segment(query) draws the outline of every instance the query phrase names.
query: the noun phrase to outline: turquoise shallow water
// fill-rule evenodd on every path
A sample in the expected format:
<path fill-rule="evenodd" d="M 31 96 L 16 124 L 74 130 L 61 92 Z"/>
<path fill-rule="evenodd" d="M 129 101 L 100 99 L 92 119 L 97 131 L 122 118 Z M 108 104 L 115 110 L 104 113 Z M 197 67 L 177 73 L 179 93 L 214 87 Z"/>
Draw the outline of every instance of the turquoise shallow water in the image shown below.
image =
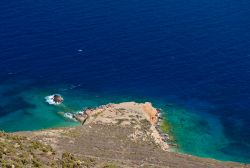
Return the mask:
<path fill-rule="evenodd" d="M 33 82 L 28 80 L 27 80 L 20 83 L 9 83 L 0 85 L 0 97 L 2 97 L 2 100 L 0 104 L 1 109 L 0 128 L 5 131 L 10 132 L 16 131 L 31 130 L 35 130 L 49 128 L 54 127 L 67 126 L 78 125 L 78 123 L 67 119 L 62 116 L 59 112 L 76 112 L 84 108 L 89 107 L 95 107 L 112 102 L 116 102 L 129 101 L 129 98 L 120 98 L 113 96 L 102 94 L 93 93 L 83 89 L 79 89 L 77 85 L 63 85 L 51 86 L 35 87 L 26 88 Z M 50 105 L 45 102 L 45 97 L 54 93 L 59 93 L 63 95 L 64 101 L 62 104 L 56 106 L 54 105 Z"/>
<path fill-rule="evenodd" d="M 2 107 L 9 113 L 0 118 L 0 126 L 2 130 L 9 131 L 34 130 L 53 127 L 61 126 L 76 125 L 76 123 L 68 121 L 61 117 L 58 113 L 63 109 L 63 105 L 58 107 L 49 105 L 45 103 L 44 96 L 46 96 L 46 92 L 42 90 L 32 89 L 19 93 L 13 97 L 10 98 L 9 102 L 1 103 Z"/>
<path fill-rule="evenodd" d="M 226 161 L 234 161 L 246 163 L 250 163 L 248 150 L 249 151 L 250 147 L 246 144 L 240 147 L 245 150 L 238 153 L 235 149 L 241 146 L 227 137 L 225 133 L 225 128 L 222 123 L 218 117 L 209 113 L 197 111 L 192 108 L 187 107 L 189 106 L 184 107 L 181 105 L 161 103 L 163 102 L 159 100 L 153 103 L 163 110 L 165 120 L 170 123 L 171 127 L 171 132 L 178 146 L 175 151 L 182 153 L 190 154 L 206 158 L 212 158 L 221 160 Z M 204 103 L 208 106 L 204 101 Z"/>
<path fill-rule="evenodd" d="M 180 147 L 179 151 L 200 156 L 232 161 L 250 162 L 250 58 L 250 0 L 185 0 L 93 0 L 89 1 L 69 0 L 56 1 L 48 0 L 33 1 L 27 0 L 13 0 L 0 2 L 0 129 L 11 131 L 40 129 L 58 126 L 74 125 L 75 123 L 66 120 L 57 113 L 61 111 L 76 110 L 89 106 L 96 106 L 110 102 L 133 101 L 153 101 L 155 106 L 162 108 L 167 115 L 167 119 L 173 127 L 173 133 Z M 47 105 L 43 97 L 57 92 L 64 96 L 65 102 L 63 106 L 56 107 Z"/>
<path fill-rule="evenodd" d="M 218 152 L 222 148 L 228 145 L 229 143 L 223 132 L 223 127 L 219 120 L 216 116 L 210 116 L 209 114 L 202 116 L 189 112 L 182 108 L 174 107 L 170 107 L 166 109 L 167 113 L 166 117 L 171 124 L 173 131 L 174 136 L 176 139 L 179 146 L 179 151 L 185 153 L 191 153 L 203 157 L 209 157 L 218 158 L 222 160 L 227 160 L 229 156 L 227 156 L 221 152 Z M 215 150 L 217 153 L 214 153 Z"/>
<path fill-rule="evenodd" d="M 224 151 L 233 143 L 225 136 L 223 126 L 218 117 L 212 115 L 208 113 L 199 114 L 194 110 L 183 107 L 172 103 L 167 103 L 161 99 L 149 99 L 148 97 L 138 96 L 118 95 L 102 92 L 94 92 L 84 89 L 79 85 L 61 85 L 45 86 L 37 88 L 28 87 L 33 81 L 25 80 L 21 82 L 2 84 L 0 87 L 0 96 L 10 95 L 1 102 L 0 106 L 5 108 L 6 114 L 0 118 L 0 128 L 8 132 L 28 130 L 36 130 L 57 127 L 71 126 L 78 125 L 78 123 L 67 119 L 58 113 L 61 112 L 75 112 L 87 107 L 95 107 L 112 102 L 113 103 L 117 103 L 127 101 L 135 101 L 140 102 L 151 101 L 158 108 L 162 109 L 165 120 L 171 124 L 171 131 L 178 146 L 175 150 L 182 153 L 188 153 L 202 157 L 206 157 L 224 160 L 229 160 L 243 162 L 248 162 L 248 154 L 241 153 L 239 158 L 237 155 L 230 155 Z M 60 93 L 64 98 L 64 103 L 58 106 L 50 105 L 46 103 L 44 97 L 54 93 Z"/>

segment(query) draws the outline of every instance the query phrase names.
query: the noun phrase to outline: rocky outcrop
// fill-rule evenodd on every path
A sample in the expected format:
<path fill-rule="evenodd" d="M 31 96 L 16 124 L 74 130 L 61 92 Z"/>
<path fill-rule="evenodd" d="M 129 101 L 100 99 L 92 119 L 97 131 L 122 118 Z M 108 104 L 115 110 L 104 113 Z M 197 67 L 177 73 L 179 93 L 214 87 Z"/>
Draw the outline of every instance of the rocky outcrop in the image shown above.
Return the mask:
<path fill-rule="evenodd" d="M 84 124 L 76 127 L 61 128 L 30 132 L 22 132 L 16 133 L 27 137 L 33 141 L 52 146 L 53 150 L 57 153 L 55 156 L 59 164 L 69 163 L 71 165 L 77 165 L 75 167 L 82 167 L 105 168 L 109 166 L 125 168 L 136 168 L 140 167 L 155 168 L 178 167 L 183 168 L 229 168 L 227 167 L 236 168 L 250 168 L 250 165 L 228 162 L 223 162 L 210 159 L 200 158 L 193 156 L 171 152 L 168 151 L 169 147 L 162 139 L 162 137 L 157 129 L 155 119 L 157 122 L 157 109 L 154 108 L 151 103 L 144 103 L 126 102 L 124 103 L 103 105 L 94 109 L 88 109 L 84 112 L 78 114 L 86 114 L 89 116 Z M 79 160 L 74 158 L 71 154 L 73 154 L 79 158 Z M 15 147 L 19 147 L 13 143 Z M 65 156 L 66 160 L 62 157 Z"/>
<path fill-rule="evenodd" d="M 63 101 L 63 99 L 61 95 L 55 94 L 53 98 L 53 101 L 56 103 L 62 103 Z"/>
<path fill-rule="evenodd" d="M 157 122 L 157 113 L 158 113 L 156 109 L 154 108 L 150 102 L 145 102 L 147 103 L 143 104 L 143 109 L 144 111 L 148 117 L 147 117 L 151 124 L 156 124 Z"/>

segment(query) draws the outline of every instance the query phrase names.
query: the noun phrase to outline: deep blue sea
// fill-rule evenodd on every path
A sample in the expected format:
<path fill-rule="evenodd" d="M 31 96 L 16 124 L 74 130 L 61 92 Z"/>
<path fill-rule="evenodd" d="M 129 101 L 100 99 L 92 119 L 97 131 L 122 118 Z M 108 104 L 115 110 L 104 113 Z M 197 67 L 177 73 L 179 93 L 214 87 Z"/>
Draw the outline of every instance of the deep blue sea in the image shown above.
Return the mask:
<path fill-rule="evenodd" d="M 0 129 L 7 131 L 33 130 L 60 126 L 75 125 L 76 123 L 66 120 L 57 113 L 61 111 L 76 111 L 86 107 L 92 107 L 111 102 L 134 101 L 151 101 L 157 107 L 163 109 L 166 119 L 172 125 L 172 132 L 178 145 L 178 151 L 203 157 L 250 163 L 250 0 L 118 0 L 93 0 L 89 1 L 73 0 L 36 0 L 14 0 L 10 1 L 2 0 L 0 6 Z M 44 102 L 44 97 L 54 93 L 61 93 L 65 100 L 62 106 L 50 106 Z"/>

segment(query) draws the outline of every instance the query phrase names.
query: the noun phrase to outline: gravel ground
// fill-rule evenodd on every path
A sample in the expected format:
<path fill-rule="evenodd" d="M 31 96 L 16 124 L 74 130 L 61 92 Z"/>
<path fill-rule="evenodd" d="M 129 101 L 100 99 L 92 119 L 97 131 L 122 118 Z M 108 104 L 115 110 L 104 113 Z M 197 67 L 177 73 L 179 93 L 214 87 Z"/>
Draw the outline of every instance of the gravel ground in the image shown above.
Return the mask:
<path fill-rule="evenodd" d="M 116 124 L 103 124 L 91 123 L 86 125 L 68 128 L 62 128 L 31 132 L 19 132 L 18 134 L 24 135 L 35 140 L 38 140 L 44 143 L 50 144 L 58 153 L 69 152 L 83 159 L 89 158 L 93 159 L 90 167 L 98 168 L 111 166 L 116 167 L 131 168 L 135 167 L 156 168 L 168 168 L 166 167 L 175 168 L 213 168 L 217 167 L 219 168 L 242 167 L 250 168 L 250 165 L 248 165 L 230 162 L 224 162 L 208 159 L 200 158 L 188 155 L 179 154 L 162 150 L 147 133 L 147 130 L 140 129 L 141 134 L 138 135 L 136 140 L 130 137 L 137 131 L 133 126 L 124 126 Z"/>

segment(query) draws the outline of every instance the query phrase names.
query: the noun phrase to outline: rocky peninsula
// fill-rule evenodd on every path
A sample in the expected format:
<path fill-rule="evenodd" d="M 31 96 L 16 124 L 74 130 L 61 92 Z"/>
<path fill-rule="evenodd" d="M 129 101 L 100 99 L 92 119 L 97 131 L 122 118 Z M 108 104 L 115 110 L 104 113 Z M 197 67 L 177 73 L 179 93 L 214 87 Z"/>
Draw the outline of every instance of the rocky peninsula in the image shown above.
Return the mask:
<path fill-rule="evenodd" d="M 0 141 L 4 148 L 4 143 L 7 142 L 13 146 L 5 150 L 11 149 L 19 150 L 19 148 L 24 146 L 23 143 L 33 143 L 32 150 L 27 150 L 33 153 L 28 155 L 26 150 L 20 150 L 19 153 L 26 152 L 26 162 L 18 162 L 21 166 L 25 167 L 25 163 L 29 164 L 29 167 L 34 167 L 32 159 L 35 158 L 36 165 L 43 167 L 73 167 L 114 168 L 135 168 L 139 167 L 156 168 L 177 167 L 198 168 L 212 168 L 217 167 L 221 168 L 236 167 L 243 167 L 250 168 L 250 165 L 231 162 L 224 162 L 171 152 L 172 141 L 168 134 L 163 132 L 161 128 L 161 116 L 160 111 L 153 107 L 151 103 L 147 102 L 146 103 L 124 102 L 124 103 L 104 105 L 93 109 L 85 109 L 73 116 L 83 124 L 75 127 L 57 128 L 38 131 L 26 132 L 19 132 L 11 134 L 1 134 Z M 16 162 L 14 162 L 10 159 L 11 166 L 18 167 Z M 8 151 L 1 155 L 8 158 Z M 50 164 L 49 158 L 53 158 L 53 165 Z M 5 140 L 7 136 L 15 136 L 15 138 L 8 138 Z M 5 160 L 5 165 L 7 165 L 8 159 Z M 40 154 L 44 157 L 38 157 Z M 24 138 L 16 138 L 17 137 L 26 137 Z"/>

